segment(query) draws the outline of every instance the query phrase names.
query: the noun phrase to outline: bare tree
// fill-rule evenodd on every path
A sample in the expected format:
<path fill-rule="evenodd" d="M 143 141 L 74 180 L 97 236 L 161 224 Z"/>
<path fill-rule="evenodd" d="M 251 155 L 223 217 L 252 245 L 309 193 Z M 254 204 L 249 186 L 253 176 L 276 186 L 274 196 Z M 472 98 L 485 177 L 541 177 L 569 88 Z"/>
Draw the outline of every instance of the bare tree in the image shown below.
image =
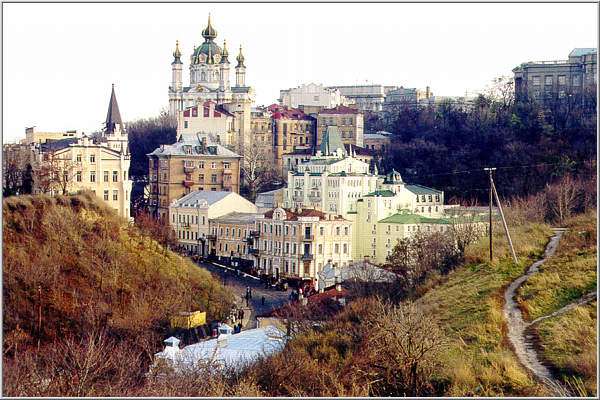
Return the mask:
<path fill-rule="evenodd" d="M 570 175 L 567 175 L 556 183 L 551 185 L 547 185 L 547 199 L 548 209 L 551 219 L 561 223 L 571 216 L 574 210 L 577 206 L 582 194 L 581 187 L 581 183 Z"/>
<path fill-rule="evenodd" d="M 70 158 L 53 151 L 48 151 L 43 154 L 42 161 L 39 166 L 35 171 L 35 180 L 39 191 L 46 193 L 58 192 L 62 194 L 68 194 L 68 190 L 69 186 L 74 179 L 75 164 Z"/>
<path fill-rule="evenodd" d="M 249 190 L 250 199 L 254 201 L 258 192 L 264 187 L 276 180 L 281 178 L 275 164 L 272 153 L 267 146 L 263 146 L 255 141 L 244 149 L 244 153 L 242 161 L 241 170 L 243 175 L 243 179 Z"/>
<path fill-rule="evenodd" d="M 387 304 L 380 301 L 376 309 L 374 318 L 369 323 L 370 335 L 368 339 L 368 344 L 370 351 L 369 366 L 375 371 L 379 381 L 373 386 L 374 394 L 380 396 L 413 396 L 426 395 L 432 393 L 430 379 L 435 371 L 440 367 L 439 354 L 446 341 L 435 320 L 414 303 L 410 302 L 397 305 Z"/>

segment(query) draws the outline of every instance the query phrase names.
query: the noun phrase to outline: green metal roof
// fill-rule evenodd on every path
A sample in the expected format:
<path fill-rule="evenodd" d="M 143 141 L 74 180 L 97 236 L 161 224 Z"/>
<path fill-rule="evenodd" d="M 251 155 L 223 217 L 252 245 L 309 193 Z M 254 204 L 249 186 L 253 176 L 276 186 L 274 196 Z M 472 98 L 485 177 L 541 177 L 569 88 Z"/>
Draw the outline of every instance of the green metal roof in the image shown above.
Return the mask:
<path fill-rule="evenodd" d="M 443 192 L 442 191 L 416 184 L 412 184 L 414 185 L 406 185 L 406 189 L 407 189 L 413 193 L 416 194 L 420 195 L 425 194 L 440 194 Z"/>
<path fill-rule="evenodd" d="M 450 220 L 443 218 L 429 218 L 414 214 L 398 213 L 377 222 L 379 223 L 384 223 L 407 224 L 450 224 Z"/>
<path fill-rule="evenodd" d="M 393 197 L 395 196 L 394 192 L 393 192 L 389 190 L 376 190 L 376 191 L 369 193 L 363 197 Z"/>

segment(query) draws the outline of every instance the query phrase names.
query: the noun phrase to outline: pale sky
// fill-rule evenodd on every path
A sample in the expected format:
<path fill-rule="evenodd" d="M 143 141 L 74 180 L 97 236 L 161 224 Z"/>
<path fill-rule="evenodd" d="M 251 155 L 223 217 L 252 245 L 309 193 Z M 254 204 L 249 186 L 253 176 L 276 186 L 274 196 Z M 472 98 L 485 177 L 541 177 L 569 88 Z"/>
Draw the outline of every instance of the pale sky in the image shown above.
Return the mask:
<path fill-rule="evenodd" d="M 219 46 L 226 38 L 232 64 L 232 84 L 235 76 L 233 69 L 239 45 L 243 45 L 247 68 L 246 83 L 255 89 L 258 104 L 272 104 L 279 97 L 279 90 L 311 82 L 333 85 L 371 83 L 422 88 L 428 85 L 436 95 L 458 95 L 483 88 L 495 77 L 511 74 L 512 69 L 523 61 L 565 59 L 574 47 L 597 47 L 597 4 L 3 4 L 3 142 L 13 141 L 24 136 L 25 127 L 35 125 L 39 131 L 83 130 L 89 132 L 100 128 L 106 116 L 111 83 L 115 83 L 121 113 L 125 121 L 154 116 L 169 105 L 167 92 L 171 77 L 172 54 L 176 39 L 180 41 L 184 65 L 184 86 L 189 84 L 189 57 L 193 47 L 204 42 L 201 34 L 210 11 Z"/>

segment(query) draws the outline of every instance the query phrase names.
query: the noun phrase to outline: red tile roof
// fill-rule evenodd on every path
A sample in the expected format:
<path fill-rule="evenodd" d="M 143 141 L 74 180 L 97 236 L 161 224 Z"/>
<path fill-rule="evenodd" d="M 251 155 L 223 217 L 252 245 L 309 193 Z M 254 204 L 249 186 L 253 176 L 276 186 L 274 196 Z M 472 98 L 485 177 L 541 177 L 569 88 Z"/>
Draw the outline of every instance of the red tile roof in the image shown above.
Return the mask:
<path fill-rule="evenodd" d="M 360 112 L 358 109 L 341 105 L 339 105 L 334 108 L 330 109 L 324 109 L 320 111 L 320 114 L 359 114 Z"/>
<path fill-rule="evenodd" d="M 308 120 L 313 119 L 307 115 L 301 110 L 293 108 L 290 108 L 276 104 L 273 104 L 269 106 L 268 105 L 267 110 L 272 113 L 271 118 L 276 119 L 284 118 L 285 119 Z"/>

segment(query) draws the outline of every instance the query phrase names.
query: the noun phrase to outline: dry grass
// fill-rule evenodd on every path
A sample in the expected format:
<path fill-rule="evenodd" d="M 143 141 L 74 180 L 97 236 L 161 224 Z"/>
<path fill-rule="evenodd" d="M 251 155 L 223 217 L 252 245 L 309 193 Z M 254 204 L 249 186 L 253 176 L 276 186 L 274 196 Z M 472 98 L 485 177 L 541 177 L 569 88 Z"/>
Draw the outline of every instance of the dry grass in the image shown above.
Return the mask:
<path fill-rule="evenodd" d="M 487 260 L 488 254 L 488 238 L 484 238 L 469 247 L 466 254 L 466 265 L 449 274 L 447 281 L 423 296 L 419 302 L 429 309 L 432 314 L 436 315 L 450 340 L 449 346 L 443 355 L 444 364 L 454 366 L 446 372 L 451 383 L 446 395 L 457 396 L 467 396 L 544 395 L 544 389 L 530 377 L 520 365 L 505 341 L 505 324 L 502 312 L 502 296 L 504 287 L 511 281 L 522 274 L 531 263 L 540 257 L 552 232 L 548 226 L 539 224 L 511 227 L 511 234 L 519 259 L 519 265 L 514 265 L 509 257 L 507 241 L 499 229 L 494 236 L 494 246 L 495 254 L 500 257 L 490 264 Z"/>
<path fill-rule="evenodd" d="M 597 351 L 596 343 L 597 337 L 597 313 L 597 303 L 593 302 L 587 305 L 579 306 L 560 316 L 544 320 L 536 327 L 538 334 L 544 358 L 551 363 L 566 382 L 572 382 L 581 379 L 583 386 L 578 390 L 580 395 L 595 396 L 597 392 L 596 381 Z M 581 389 L 586 390 L 581 394 Z"/>
<path fill-rule="evenodd" d="M 532 276 L 518 291 L 518 300 L 525 316 L 532 320 L 550 313 L 575 300 L 585 294 L 596 289 L 597 285 L 596 265 L 597 261 L 595 233 L 597 225 L 596 212 L 592 210 L 584 215 L 580 215 L 567 221 L 566 225 L 568 229 L 565 233 L 554 256 L 541 266 L 540 272 Z"/>

